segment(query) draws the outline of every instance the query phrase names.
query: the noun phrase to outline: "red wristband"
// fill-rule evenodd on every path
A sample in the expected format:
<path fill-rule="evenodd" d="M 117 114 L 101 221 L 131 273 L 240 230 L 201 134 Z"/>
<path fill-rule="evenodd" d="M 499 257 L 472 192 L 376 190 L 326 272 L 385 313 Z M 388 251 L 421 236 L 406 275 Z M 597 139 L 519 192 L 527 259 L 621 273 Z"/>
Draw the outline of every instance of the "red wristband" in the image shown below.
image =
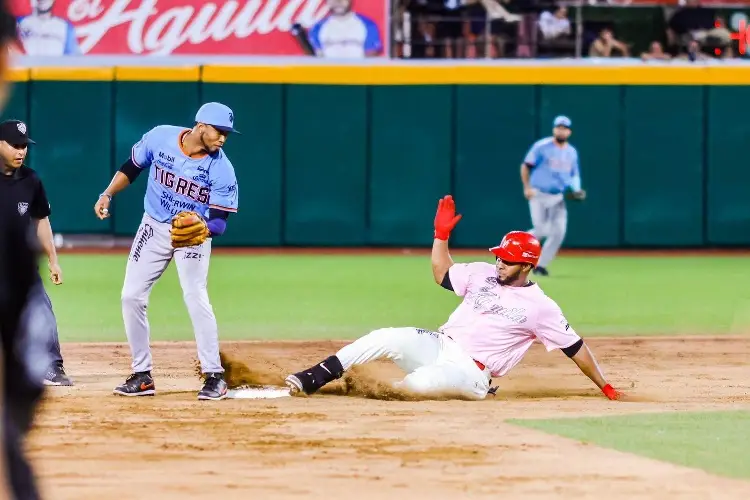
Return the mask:
<path fill-rule="evenodd" d="M 617 393 L 617 392 L 609 383 L 602 388 L 602 392 L 611 400 L 612 400 L 616 399 Z"/>
<path fill-rule="evenodd" d="M 450 233 L 448 231 L 448 233 L 441 231 L 435 230 L 434 234 L 434 238 L 437 239 L 447 241 L 449 238 Z"/>

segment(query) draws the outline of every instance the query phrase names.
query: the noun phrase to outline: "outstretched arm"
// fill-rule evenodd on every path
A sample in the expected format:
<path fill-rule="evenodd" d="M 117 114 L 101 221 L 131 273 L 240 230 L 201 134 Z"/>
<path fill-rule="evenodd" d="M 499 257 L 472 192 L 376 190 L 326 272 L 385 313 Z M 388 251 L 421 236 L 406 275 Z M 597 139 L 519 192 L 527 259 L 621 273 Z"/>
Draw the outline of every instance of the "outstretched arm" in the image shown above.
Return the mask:
<path fill-rule="evenodd" d="M 447 240 L 442 240 L 434 238 L 431 257 L 432 264 L 432 268 L 434 279 L 437 284 L 442 284 L 444 281 L 449 269 L 454 263 L 450 255 Z"/>
<path fill-rule="evenodd" d="M 451 232 L 462 217 L 462 215 L 456 215 L 455 210 L 455 203 L 451 195 L 447 195 L 439 201 L 434 223 L 434 238 L 431 257 L 433 275 L 434 279 L 437 284 L 442 284 L 450 267 L 454 264 L 448 249 L 448 241 Z"/>
<path fill-rule="evenodd" d="M 130 157 L 124 162 L 103 193 L 101 193 L 94 207 L 95 214 L 100 219 L 104 219 L 110 217 L 109 209 L 112 198 L 135 181 L 142 171 L 150 166 L 153 159 L 153 153 L 150 148 L 149 143 L 149 136 L 155 129 L 153 129 L 142 136 L 144 137 L 132 147 Z"/>
<path fill-rule="evenodd" d="M 615 400 L 620 398 L 621 394 L 612 387 L 606 380 L 599 367 L 593 354 L 581 338 L 576 344 L 563 350 L 576 364 L 583 374 L 584 374 L 595 383 L 610 400 Z"/>

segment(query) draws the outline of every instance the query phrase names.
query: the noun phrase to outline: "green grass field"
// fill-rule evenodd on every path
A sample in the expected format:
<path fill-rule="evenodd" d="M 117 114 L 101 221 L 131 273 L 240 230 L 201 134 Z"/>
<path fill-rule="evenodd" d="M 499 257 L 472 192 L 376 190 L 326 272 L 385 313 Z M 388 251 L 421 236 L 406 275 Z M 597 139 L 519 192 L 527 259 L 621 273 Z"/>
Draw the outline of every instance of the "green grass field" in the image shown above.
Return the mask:
<path fill-rule="evenodd" d="M 618 450 L 637 454 L 690 467 L 699 468 L 715 474 L 729 477 L 750 479 L 750 461 L 747 454 L 750 449 L 750 411 L 726 411 L 722 412 L 677 412 L 615 416 L 602 418 L 575 418 L 548 420 L 512 420 L 511 423 Z"/>
<path fill-rule="evenodd" d="M 313 255 L 245 256 L 219 255 L 212 257 L 209 281 L 209 292 L 223 339 L 352 339 L 380 326 L 417 326 L 437 329 L 458 303 L 457 297 L 433 284 L 429 256 Z M 737 334 L 750 327 L 750 260 L 741 257 L 568 257 L 556 260 L 551 269 L 553 276 L 539 280 L 545 291 L 559 303 L 576 329 L 586 335 Z M 125 341 L 119 301 L 127 256 L 123 255 L 83 255 L 67 254 L 60 256 L 66 282 L 60 287 L 48 287 L 58 319 L 62 341 Z M 152 291 L 149 313 L 154 340 L 191 340 L 193 336 L 173 263 Z M 456 261 L 491 260 L 486 254 L 460 258 Z"/>

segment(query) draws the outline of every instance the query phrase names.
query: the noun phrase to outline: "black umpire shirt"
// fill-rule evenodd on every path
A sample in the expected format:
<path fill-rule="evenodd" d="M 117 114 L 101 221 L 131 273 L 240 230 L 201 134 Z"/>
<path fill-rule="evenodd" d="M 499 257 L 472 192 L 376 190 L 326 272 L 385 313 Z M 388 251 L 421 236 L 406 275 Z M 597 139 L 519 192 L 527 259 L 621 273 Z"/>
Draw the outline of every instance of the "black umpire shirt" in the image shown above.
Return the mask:
<path fill-rule="evenodd" d="M 30 225 L 31 219 L 40 220 L 50 216 L 51 210 L 42 182 L 34 170 L 25 166 L 21 166 L 10 175 L 0 175 L 0 214 L 4 217 L 15 217 Z"/>
<path fill-rule="evenodd" d="M 39 220 L 49 216 L 51 212 L 49 203 L 42 183 L 35 171 L 22 165 L 10 175 L 0 174 L 0 302 L 7 303 L 9 299 L 22 300 L 23 292 L 15 286 L 30 286 L 38 276 L 37 257 L 42 250 L 38 240 L 34 220 Z"/>

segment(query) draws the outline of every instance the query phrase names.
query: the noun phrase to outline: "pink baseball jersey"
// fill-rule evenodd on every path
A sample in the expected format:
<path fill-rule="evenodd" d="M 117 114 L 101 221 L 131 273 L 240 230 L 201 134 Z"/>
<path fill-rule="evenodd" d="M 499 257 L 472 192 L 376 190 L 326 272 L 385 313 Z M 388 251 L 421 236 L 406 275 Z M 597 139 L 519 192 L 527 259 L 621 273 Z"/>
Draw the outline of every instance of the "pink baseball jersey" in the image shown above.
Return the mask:
<path fill-rule="evenodd" d="M 449 270 L 449 277 L 456 295 L 463 297 L 463 301 L 439 330 L 453 339 L 469 355 L 489 368 L 493 376 L 500 377 L 506 374 L 518 363 L 536 340 L 540 341 L 548 351 L 569 347 L 581 339 L 569 324 L 556 302 L 545 294 L 537 284 L 521 287 L 502 286 L 497 282 L 495 265 L 488 263 L 476 262 L 467 264 L 454 264 Z"/>

